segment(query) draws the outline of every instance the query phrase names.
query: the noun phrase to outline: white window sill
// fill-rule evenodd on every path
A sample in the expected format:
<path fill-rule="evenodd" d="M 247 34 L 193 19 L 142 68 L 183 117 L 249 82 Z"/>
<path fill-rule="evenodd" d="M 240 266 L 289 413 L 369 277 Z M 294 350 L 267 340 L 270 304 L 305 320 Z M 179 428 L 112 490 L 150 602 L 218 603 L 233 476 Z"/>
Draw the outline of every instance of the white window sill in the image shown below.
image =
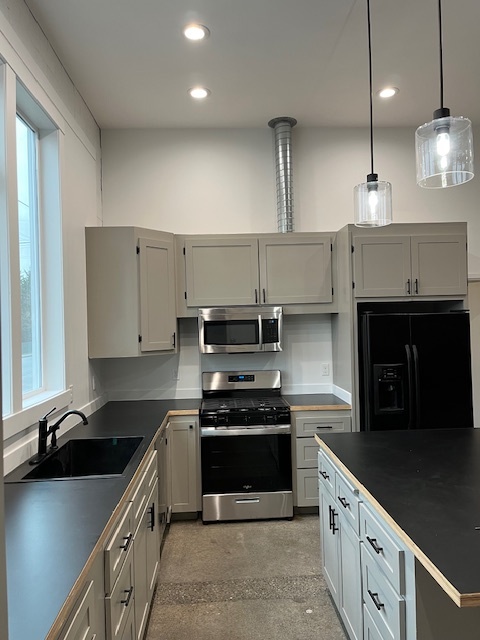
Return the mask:
<path fill-rule="evenodd" d="M 71 389 L 57 392 L 48 391 L 37 395 L 28 399 L 29 406 L 18 412 L 4 417 L 3 421 L 4 441 L 34 425 L 47 413 L 54 407 L 56 407 L 56 413 L 65 410 L 71 402 Z"/>

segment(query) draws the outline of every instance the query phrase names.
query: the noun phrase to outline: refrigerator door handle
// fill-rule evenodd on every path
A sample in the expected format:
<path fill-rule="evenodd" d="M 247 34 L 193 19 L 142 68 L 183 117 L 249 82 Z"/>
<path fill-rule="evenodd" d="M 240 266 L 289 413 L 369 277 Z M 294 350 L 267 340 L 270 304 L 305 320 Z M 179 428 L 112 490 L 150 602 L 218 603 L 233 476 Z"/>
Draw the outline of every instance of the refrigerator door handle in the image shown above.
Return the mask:
<path fill-rule="evenodd" d="M 406 355 L 407 359 L 407 365 L 408 387 L 408 395 L 409 411 L 408 424 L 407 428 L 410 429 L 413 427 L 414 415 L 414 384 L 413 373 L 412 356 L 411 349 L 409 344 L 405 344 Z"/>
<path fill-rule="evenodd" d="M 419 366 L 419 358 L 417 346 L 413 343 L 412 347 L 414 366 L 415 395 L 416 415 L 416 428 L 421 428 L 421 422 L 420 399 L 420 384 L 419 373 L 420 375 Z"/>

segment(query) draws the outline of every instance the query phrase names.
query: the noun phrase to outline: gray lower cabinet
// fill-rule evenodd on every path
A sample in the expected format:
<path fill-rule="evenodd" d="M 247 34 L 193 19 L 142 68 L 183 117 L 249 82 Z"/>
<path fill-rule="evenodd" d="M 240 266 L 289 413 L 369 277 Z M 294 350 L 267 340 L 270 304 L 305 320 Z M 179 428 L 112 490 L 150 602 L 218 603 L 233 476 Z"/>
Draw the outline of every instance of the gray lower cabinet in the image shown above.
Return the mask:
<path fill-rule="evenodd" d="M 314 437 L 315 434 L 351 431 L 351 419 L 349 411 L 339 410 L 337 411 L 304 411 L 292 413 L 292 457 L 292 464 L 294 476 L 294 506 L 299 507 L 319 507 L 317 459 L 318 447 Z"/>
<path fill-rule="evenodd" d="M 200 505 L 199 501 L 200 493 L 199 435 L 198 418 L 192 417 L 175 417 L 170 418 L 166 428 L 167 472 L 167 512 L 177 514 L 194 513 L 200 511 Z"/>
<path fill-rule="evenodd" d="M 321 500 L 320 518 L 322 563 L 324 576 L 350 640 L 413 640 L 418 639 L 415 618 L 415 573 L 413 556 L 397 536 L 370 505 L 368 501 L 324 452 L 318 451 L 319 485 Z"/>
<path fill-rule="evenodd" d="M 124 630 L 121 637 L 121 640 L 136 640 L 136 630 L 134 610 L 131 608 L 129 613 L 127 619 Z"/>
<path fill-rule="evenodd" d="M 134 538 L 134 600 L 136 639 L 142 640 L 145 630 L 157 576 L 160 552 L 157 517 L 158 499 L 158 488 L 155 486 L 149 495 Z"/>
<path fill-rule="evenodd" d="M 342 495 L 335 485 L 335 493 L 331 492 L 331 484 L 319 474 L 319 490 L 321 499 L 320 518 L 320 524 L 322 563 L 324 576 L 336 606 L 351 640 L 361 640 L 363 636 L 362 597 L 360 554 L 360 541 L 357 529 L 352 526 L 352 518 L 346 515 L 346 510 L 353 513 L 358 512 L 359 500 L 355 494 L 348 495 L 348 499 Z M 355 520 L 358 527 L 358 514 Z M 340 497 L 344 500 L 343 505 Z"/>

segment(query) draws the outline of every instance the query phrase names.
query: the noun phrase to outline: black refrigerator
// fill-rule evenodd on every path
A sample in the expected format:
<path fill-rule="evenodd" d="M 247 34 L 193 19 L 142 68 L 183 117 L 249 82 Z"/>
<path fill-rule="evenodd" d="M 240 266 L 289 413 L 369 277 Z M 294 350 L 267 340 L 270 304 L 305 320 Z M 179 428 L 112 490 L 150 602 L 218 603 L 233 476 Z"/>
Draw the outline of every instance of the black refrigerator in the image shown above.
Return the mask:
<path fill-rule="evenodd" d="M 383 430 L 473 427 L 473 415 L 469 316 L 468 311 L 451 311 L 427 313 L 392 313 L 364 312 L 359 314 L 359 352 L 360 430 Z"/>

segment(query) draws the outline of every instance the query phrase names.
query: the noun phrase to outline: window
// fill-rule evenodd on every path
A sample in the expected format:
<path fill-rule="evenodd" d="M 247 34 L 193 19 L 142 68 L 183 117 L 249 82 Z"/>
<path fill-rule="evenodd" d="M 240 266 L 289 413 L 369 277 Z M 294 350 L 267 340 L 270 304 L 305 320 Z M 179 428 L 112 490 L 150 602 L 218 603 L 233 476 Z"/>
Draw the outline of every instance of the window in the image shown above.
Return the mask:
<path fill-rule="evenodd" d="M 0 193 L 0 297 L 2 364 L 2 406 L 4 422 L 4 437 L 8 439 L 38 421 L 39 417 L 54 407 L 61 409 L 68 405 L 70 394 L 65 388 L 63 304 L 63 280 L 60 171 L 61 133 L 45 109 L 34 99 L 8 66 L 0 64 L 0 175 L 5 176 L 4 191 Z"/>
<path fill-rule="evenodd" d="M 38 392 L 42 387 L 43 374 L 42 355 L 42 336 L 40 294 L 41 279 L 39 258 L 40 248 L 37 188 L 37 147 L 38 133 L 17 114 L 16 123 L 16 141 L 18 213 L 19 263 L 20 291 L 21 334 L 22 393 L 23 397 L 34 392 Z"/>

